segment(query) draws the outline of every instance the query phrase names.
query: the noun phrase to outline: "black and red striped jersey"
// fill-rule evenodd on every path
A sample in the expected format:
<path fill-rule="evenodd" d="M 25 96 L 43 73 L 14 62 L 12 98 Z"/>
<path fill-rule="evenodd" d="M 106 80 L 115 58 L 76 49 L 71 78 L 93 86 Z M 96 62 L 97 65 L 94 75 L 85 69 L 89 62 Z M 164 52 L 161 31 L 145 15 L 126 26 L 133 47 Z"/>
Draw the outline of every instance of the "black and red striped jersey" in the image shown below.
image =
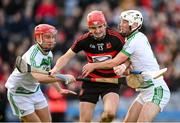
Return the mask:
<path fill-rule="evenodd" d="M 73 44 L 71 48 L 75 53 L 78 53 L 80 51 L 84 51 L 87 57 L 88 62 L 92 63 L 93 62 L 101 62 L 106 60 L 111 59 L 117 55 L 121 50 L 125 42 L 123 37 L 116 31 L 113 30 L 109 28 L 107 28 L 106 32 L 106 36 L 101 40 L 96 40 L 92 35 L 90 32 L 84 34 L 78 37 Z M 117 77 L 113 70 L 114 69 L 97 69 L 88 75 L 88 77 L 92 78 L 109 77 Z"/>

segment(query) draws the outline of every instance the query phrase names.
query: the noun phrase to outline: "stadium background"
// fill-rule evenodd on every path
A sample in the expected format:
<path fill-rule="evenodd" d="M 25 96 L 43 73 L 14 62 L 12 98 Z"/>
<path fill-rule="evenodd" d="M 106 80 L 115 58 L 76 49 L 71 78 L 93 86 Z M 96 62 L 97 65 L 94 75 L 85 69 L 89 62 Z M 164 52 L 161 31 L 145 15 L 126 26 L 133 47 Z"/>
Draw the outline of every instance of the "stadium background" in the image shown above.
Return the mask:
<path fill-rule="evenodd" d="M 180 121 L 180 67 L 180 0 L 1 0 L 0 3 L 0 122 L 6 122 L 19 121 L 16 117 L 12 115 L 12 112 L 7 101 L 6 92 L 4 85 L 7 79 L 14 67 L 14 62 L 17 55 L 21 55 L 34 43 L 33 36 L 33 29 L 37 24 L 44 23 L 52 24 L 58 29 L 57 42 L 56 46 L 53 50 L 54 56 L 54 64 L 58 57 L 65 53 L 77 36 L 87 31 L 86 22 L 86 16 L 88 12 L 95 9 L 102 10 L 105 14 L 109 26 L 116 29 L 119 19 L 120 11 L 128 9 L 137 9 L 141 11 L 144 17 L 143 29 L 141 29 L 148 37 L 154 52 L 160 64 L 161 68 L 168 67 L 168 71 L 165 75 L 165 79 L 172 93 L 170 101 L 165 110 L 156 117 L 155 121 Z M 49 102 L 50 108 L 54 121 L 77 121 L 79 116 L 78 103 L 79 105 L 78 97 L 70 95 L 64 96 L 57 94 L 55 90 L 48 85 L 41 85 L 42 88 Z M 135 91 L 126 87 L 122 87 L 120 94 L 121 94 L 121 98 L 116 121 L 121 121 L 126 113 L 130 104 L 136 95 Z M 72 60 L 65 68 L 60 71 L 62 73 L 68 73 L 76 76 L 80 76 L 82 67 L 80 67 L 86 63 L 83 53 L 79 53 L 79 55 Z M 99 102 L 94 113 L 94 120 L 98 119 L 102 110 L 102 102 Z M 81 84 L 82 83 L 78 82 L 69 86 L 62 85 L 63 87 L 78 91 Z"/>

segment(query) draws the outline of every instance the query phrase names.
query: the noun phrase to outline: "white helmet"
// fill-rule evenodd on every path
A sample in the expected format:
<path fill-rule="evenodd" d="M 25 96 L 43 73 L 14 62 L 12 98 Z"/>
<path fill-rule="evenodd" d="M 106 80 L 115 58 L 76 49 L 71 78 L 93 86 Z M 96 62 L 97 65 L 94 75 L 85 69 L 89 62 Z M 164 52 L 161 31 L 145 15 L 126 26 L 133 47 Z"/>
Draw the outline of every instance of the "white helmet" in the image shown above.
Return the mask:
<path fill-rule="evenodd" d="M 120 16 L 120 19 L 123 19 L 128 21 L 129 23 L 129 25 L 130 27 L 133 23 L 137 23 L 138 24 L 138 28 L 141 28 L 143 20 L 143 16 L 142 16 L 141 12 L 140 12 L 136 10 L 126 10 L 128 11 L 123 11 Z"/>

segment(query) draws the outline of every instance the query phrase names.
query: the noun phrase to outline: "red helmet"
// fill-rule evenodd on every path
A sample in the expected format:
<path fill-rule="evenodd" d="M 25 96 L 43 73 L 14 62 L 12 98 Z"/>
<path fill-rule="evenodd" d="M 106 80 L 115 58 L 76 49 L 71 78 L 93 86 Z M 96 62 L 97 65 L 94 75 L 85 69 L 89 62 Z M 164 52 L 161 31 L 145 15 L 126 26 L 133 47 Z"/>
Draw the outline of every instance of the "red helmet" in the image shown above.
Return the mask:
<path fill-rule="evenodd" d="M 57 32 L 56 28 L 53 26 L 46 24 L 40 24 L 36 26 L 34 32 L 34 36 L 36 37 L 38 35 L 45 33 L 49 33 L 56 34 Z"/>
<path fill-rule="evenodd" d="M 96 25 L 106 24 L 106 20 L 104 15 L 102 11 L 95 10 L 91 12 L 87 15 L 87 23 L 88 27 Z"/>
<path fill-rule="evenodd" d="M 40 24 L 36 26 L 34 30 L 34 33 L 35 39 L 39 45 L 42 49 L 43 51 L 48 52 L 53 48 L 56 42 L 55 43 L 55 39 L 54 41 L 51 41 L 43 40 L 42 36 L 40 39 L 40 36 L 44 34 L 45 33 L 51 33 L 51 35 L 56 35 L 57 33 L 57 31 L 55 27 L 47 24 Z M 37 41 L 37 36 L 39 37 L 38 39 Z"/>

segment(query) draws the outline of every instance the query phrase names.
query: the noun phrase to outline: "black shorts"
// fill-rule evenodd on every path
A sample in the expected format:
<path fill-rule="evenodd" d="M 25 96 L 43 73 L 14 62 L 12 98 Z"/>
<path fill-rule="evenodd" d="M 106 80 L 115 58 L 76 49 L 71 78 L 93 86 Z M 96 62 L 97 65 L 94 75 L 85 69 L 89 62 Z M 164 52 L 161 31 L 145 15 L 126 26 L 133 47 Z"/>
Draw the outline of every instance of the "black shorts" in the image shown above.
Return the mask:
<path fill-rule="evenodd" d="M 87 83 L 83 83 L 82 88 L 79 95 L 79 98 L 81 102 L 90 102 L 96 104 L 98 102 L 99 98 L 100 95 L 102 99 L 103 97 L 103 96 L 111 92 L 117 93 L 119 96 L 120 88 L 120 84 L 116 85 L 118 84 L 102 83 L 98 83 L 91 82 Z"/>

